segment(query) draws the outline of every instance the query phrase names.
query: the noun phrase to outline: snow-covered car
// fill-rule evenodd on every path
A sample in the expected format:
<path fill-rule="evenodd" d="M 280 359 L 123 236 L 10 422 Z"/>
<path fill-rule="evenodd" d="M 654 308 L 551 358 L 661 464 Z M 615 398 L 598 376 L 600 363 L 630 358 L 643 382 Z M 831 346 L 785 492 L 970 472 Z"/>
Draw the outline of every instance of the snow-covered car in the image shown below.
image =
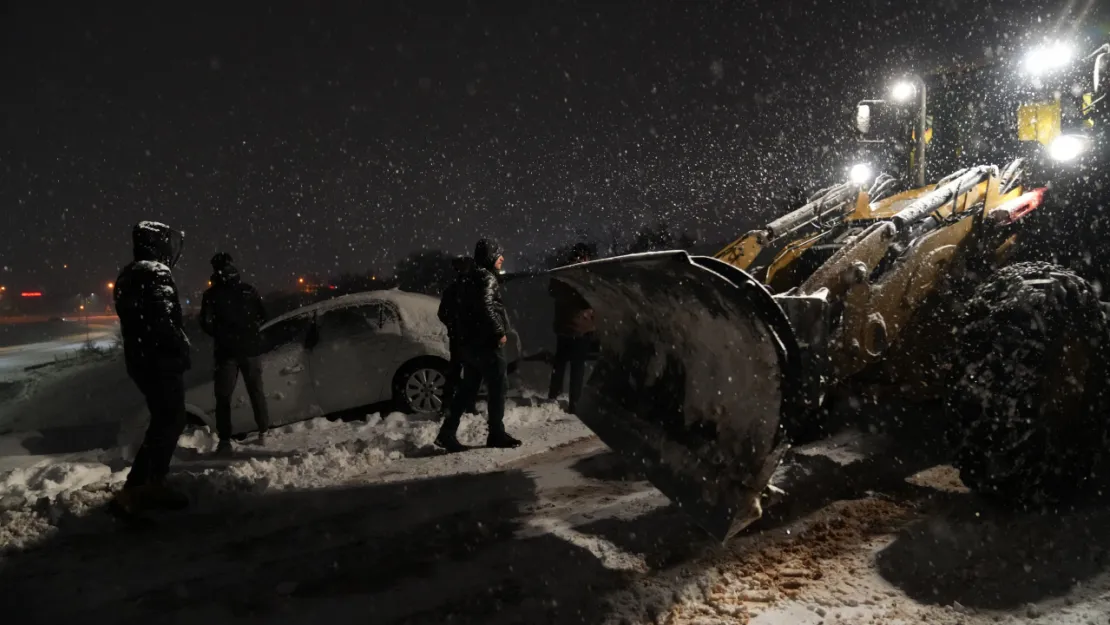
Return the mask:
<path fill-rule="evenodd" d="M 262 328 L 263 352 L 261 359 L 262 376 L 272 427 L 388 401 L 399 411 L 411 413 L 431 413 L 440 410 L 449 356 L 446 328 L 437 317 L 439 298 L 392 289 L 345 295 L 297 309 L 267 322 Z M 215 395 L 210 375 L 205 382 L 186 389 L 186 409 L 193 425 L 205 424 L 215 431 Z M 256 429 L 245 387 L 241 379 L 232 398 L 232 434 L 246 433 Z M 148 415 L 142 411 L 121 424 L 119 442 L 124 453 L 132 457 L 148 423 Z M 194 362 L 206 362 L 205 355 L 194 354 Z"/>

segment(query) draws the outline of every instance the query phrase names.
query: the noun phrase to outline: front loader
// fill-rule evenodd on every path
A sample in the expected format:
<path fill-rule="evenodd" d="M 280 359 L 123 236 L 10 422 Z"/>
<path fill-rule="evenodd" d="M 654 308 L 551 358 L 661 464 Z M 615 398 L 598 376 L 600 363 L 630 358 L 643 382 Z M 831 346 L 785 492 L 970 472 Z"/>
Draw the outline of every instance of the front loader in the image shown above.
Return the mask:
<path fill-rule="evenodd" d="M 713 257 L 692 256 L 681 250 L 634 254 L 558 268 L 551 275 L 577 289 L 596 311 L 601 352 L 579 405 L 578 416 L 609 446 L 642 467 L 650 481 L 717 539 L 725 540 L 761 517 L 763 494 L 790 444 L 828 435 L 830 398 L 866 389 L 877 397 L 894 395 L 945 406 L 934 427 L 945 431 L 954 464 L 968 487 L 1002 502 L 1024 506 L 1058 504 L 1094 490 L 1107 438 L 1109 324 L 1092 282 L 1025 249 L 1044 252 L 1046 239 L 1027 227 L 1031 217 L 1053 205 L 1058 180 L 1069 175 L 1078 179 L 1109 170 L 1105 147 L 1106 69 L 1110 46 L 1082 60 L 1093 72 L 1081 95 L 1082 169 L 1051 169 L 1047 180 L 1035 156 L 1017 155 L 1004 165 L 964 166 L 932 183 L 899 191 L 899 180 L 889 176 L 839 183 L 813 195 L 805 205 L 736 241 Z M 1035 136 L 1043 150 L 1070 129 L 1061 112 L 1055 132 Z"/>

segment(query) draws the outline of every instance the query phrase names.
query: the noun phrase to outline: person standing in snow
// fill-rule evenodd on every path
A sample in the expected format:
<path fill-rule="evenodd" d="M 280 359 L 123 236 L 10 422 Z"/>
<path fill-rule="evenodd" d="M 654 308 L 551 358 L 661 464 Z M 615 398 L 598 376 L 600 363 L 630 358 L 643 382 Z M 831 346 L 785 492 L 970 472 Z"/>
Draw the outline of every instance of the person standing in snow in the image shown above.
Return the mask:
<path fill-rule="evenodd" d="M 458 311 L 460 307 L 458 299 L 460 278 L 472 269 L 474 262 L 472 258 L 463 256 L 452 260 L 452 266 L 456 273 L 455 279 L 447 286 L 442 295 L 440 305 L 437 312 L 437 316 L 447 329 L 450 355 L 450 361 L 444 386 L 443 401 L 441 409 L 445 416 L 449 412 L 451 400 L 457 390 L 462 376 L 463 364 L 460 351 L 461 345 L 458 335 Z M 476 399 L 467 407 L 466 412 L 474 414 L 478 412 L 475 404 Z"/>
<path fill-rule="evenodd" d="M 135 225 L 132 232 L 134 260 L 124 268 L 115 281 L 113 297 L 121 327 L 127 372 L 145 398 L 150 414 L 150 421 L 143 440 L 135 456 L 124 486 L 113 500 L 112 507 L 119 513 L 134 514 L 144 509 L 181 509 L 189 504 L 186 496 L 166 486 L 165 480 L 174 451 L 186 424 L 184 374 L 191 366 L 190 343 L 183 329 L 182 314 L 178 293 L 171 271 L 176 262 L 172 241 L 173 232 L 165 223 L 142 221 Z"/>
<path fill-rule="evenodd" d="M 593 344 L 595 331 L 594 312 L 591 306 L 575 289 L 553 277 L 549 283 L 549 293 L 554 300 L 554 319 L 553 328 L 557 338 L 555 360 L 551 375 L 548 398 L 554 402 L 562 391 L 566 369 L 570 368 L 568 412 L 575 415 L 584 380 L 585 364 Z M 589 252 L 584 246 L 576 245 L 572 254 L 571 264 L 590 261 Z"/>
<path fill-rule="evenodd" d="M 203 331 L 214 338 L 216 417 L 219 440 L 217 453 L 223 455 L 231 453 L 231 398 L 241 372 L 249 396 L 258 430 L 258 442 L 263 445 L 269 426 L 268 409 L 263 389 L 260 360 L 261 346 L 260 328 L 266 317 L 261 297 L 254 287 L 242 281 L 238 271 L 234 266 L 230 254 L 220 252 L 210 260 L 214 272 L 211 277 L 211 287 L 203 293 L 200 317 L 200 324 Z"/>
<path fill-rule="evenodd" d="M 474 266 L 457 278 L 455 292 L 451 298 L 457 303 L 451 318 L 455 319 L 455 329 L 462 368 L 462 380 L 451 401 L 450 409 L 435 440 L 436 445 L 450 452 L 467 449 L 457 441 L 457 431 L 463 412 L 475 401 L 482 379 L 486 380 L 488 395 L 488 428 L 487 447 L 514 448 L 522 443 L 505 432 L 503 423 L 507 380 L 507 363 L 504 349 L 510 328 L 507 311 L 502 298 L 498 275 L 504 259 L 500 246 L 494 240 L 482 239 L 477 243 L 474 256 Z"/>

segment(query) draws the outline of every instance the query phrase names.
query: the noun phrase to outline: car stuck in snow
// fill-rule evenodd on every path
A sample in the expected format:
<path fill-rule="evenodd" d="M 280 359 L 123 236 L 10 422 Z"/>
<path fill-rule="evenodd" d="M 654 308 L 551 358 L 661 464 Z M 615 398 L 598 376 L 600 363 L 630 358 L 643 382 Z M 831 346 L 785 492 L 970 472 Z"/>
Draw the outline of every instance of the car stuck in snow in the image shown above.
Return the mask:
<path fill-rule="evenodd" d="M 442 405 L 449 351 L 446 327 L 437 318 L 439 298 L 393 289 L 350 294 L 305 306 L 274 318 L 261 327 L 263 348 L 261 363 L 263 386 L 273 426 L 386 402 L 405 413 L 437 413 Z M 186 407 L 190 423 L 215 428 L 215 396 L 211 375 L 186 390 Z M 244 384 L 239 384 L 232 398 L 232 433 L 236 435 L 256 430 Z M 149 417 L 145 409 L 125 418 L 120 426 L 119 444 L 128 456 L 137 448 Z M 208 362 L 200 357 L 195 362 Z"/>

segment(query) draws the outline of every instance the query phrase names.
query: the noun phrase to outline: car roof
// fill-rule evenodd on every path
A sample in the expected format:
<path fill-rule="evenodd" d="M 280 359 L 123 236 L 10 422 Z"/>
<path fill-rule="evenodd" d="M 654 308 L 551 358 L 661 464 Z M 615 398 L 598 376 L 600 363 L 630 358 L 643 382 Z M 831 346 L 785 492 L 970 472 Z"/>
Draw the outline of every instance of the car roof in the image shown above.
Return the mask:
<path fill-rule="evenodd" d="M 264 330 L 274 325 L 290 319 L 318 314 L 340 309 L 361 306 L 381 302 L 393 303 L 399 311 L 403 323 L 411 330 L 415 330 L 423 334 L 446 334 L 446 329 L 439 320 L 437 314 L 440 300 L 434 296 L 394 289 L 369 291 L 349 294 L 325 300 L 304 306 L 283 314 L 268 321 L 260 328 Z"/>

